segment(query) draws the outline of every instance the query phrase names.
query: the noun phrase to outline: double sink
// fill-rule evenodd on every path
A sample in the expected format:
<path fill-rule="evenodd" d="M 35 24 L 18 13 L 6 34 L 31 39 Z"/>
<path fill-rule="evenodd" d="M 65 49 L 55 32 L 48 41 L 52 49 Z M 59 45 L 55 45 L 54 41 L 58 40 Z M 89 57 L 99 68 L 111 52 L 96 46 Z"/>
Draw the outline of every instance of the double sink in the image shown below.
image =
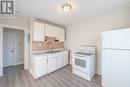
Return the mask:
<path fill-rule="evenodd" d="M 62 52 L 60 51 L 47 51 L 49 52 L 44 52 L 50 54 L 51 53 Z"/>
<path fill-rule="evenodd" d="M 47 50 L 49 51 L 44 51 L 38 52 L 40 51 L 36 52 L 33 52 L 33 55 L 41 55 L 45 54 L 43 55 L 49 54 L 53 54 L 62 52 L 64 50 Z"/>

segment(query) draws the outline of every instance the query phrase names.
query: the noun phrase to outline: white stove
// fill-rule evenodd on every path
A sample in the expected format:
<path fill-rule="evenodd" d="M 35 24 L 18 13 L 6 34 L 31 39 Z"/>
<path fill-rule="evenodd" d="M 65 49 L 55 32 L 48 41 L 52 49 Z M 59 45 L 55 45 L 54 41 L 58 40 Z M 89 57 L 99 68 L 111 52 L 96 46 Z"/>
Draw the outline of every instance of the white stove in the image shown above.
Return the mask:
<path fill-rule="evenodd" d="M 90 81 L 91 81 L 91 80 L 95 74 L 95 47 L 87 47 L 89 46 L 86 47 L 78 52 L 75 52 L 73 55 L 72 63 L 73 61 L 72 65 L 73 69 L 73 73 L 81 77 Z"/>

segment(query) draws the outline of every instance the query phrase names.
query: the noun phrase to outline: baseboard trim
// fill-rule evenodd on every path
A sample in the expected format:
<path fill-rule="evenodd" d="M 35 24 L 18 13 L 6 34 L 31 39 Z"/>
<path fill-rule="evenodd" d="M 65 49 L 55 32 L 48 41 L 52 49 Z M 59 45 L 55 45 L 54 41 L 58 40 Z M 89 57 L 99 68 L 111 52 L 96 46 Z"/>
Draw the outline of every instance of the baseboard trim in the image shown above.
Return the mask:
<path fill-rule="evenodd" d="M 1 69 L 0 71 L 0 77 L 4 76 L 3 75 L 3 71 Z"/>

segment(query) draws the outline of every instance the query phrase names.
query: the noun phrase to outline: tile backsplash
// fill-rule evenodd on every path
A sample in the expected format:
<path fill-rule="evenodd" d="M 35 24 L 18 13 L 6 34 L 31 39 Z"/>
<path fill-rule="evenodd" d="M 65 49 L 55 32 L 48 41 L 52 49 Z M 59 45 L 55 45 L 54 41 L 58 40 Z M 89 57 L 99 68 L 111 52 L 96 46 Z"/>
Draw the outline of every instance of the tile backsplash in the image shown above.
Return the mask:
<path fill-rule="evenodd" d="M 51 49 L 64 48 L 64 42 L 59 42 L 58 39 L 57 41 L 55 37 L 46 37 L 45 41 L 32 41 L 32 49 L 33 51 L 46 50 Z"/>

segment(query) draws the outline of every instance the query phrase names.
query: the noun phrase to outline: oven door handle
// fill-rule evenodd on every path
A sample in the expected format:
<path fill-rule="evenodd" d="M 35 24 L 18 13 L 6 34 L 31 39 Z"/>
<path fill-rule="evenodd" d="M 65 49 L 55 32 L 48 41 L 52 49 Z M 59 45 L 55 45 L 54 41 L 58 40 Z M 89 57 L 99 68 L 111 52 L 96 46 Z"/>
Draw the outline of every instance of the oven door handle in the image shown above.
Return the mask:
<path fill-rule="evenodd" d="M 75 59 L 76 58 L 86 60 L 88 60 L 88 57 L 86 56 L 79 56 L 75 55 L 74 58 Z"/>
<path fill-rule="evenodd" d="M 87 56 L 78 55 L 74 55 L 77 57 L 85 57 Z"/>

